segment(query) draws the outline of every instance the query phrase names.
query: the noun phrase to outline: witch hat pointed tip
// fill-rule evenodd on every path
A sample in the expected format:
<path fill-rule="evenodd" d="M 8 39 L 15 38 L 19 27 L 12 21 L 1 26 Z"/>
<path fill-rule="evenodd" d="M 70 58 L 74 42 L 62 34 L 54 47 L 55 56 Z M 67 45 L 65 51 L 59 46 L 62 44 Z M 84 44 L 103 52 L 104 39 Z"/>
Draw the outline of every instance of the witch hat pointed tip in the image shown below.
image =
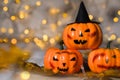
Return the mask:
<path fill-rule="evenodd" d="M 79 9 L 75 22 L 78 23 L 84 23 L 91 22 L 89 18 L 88 14 L 83 1 L 80 3 L 80 5 Z"/>

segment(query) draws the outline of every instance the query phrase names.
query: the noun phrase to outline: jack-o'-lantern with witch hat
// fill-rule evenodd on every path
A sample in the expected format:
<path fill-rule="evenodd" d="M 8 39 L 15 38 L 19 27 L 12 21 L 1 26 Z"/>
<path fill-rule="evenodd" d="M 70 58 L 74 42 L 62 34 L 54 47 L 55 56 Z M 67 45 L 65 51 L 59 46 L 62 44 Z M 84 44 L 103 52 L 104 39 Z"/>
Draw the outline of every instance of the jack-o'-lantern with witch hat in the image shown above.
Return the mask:
<path fill-rule="evenodd" d="M 67 48 L 72 49 L 82 50 L 91 49 L 91 50 L 95 49 L 99 47 L 102 41 L 102 32 L 98 22 L 92 21 L 90 20 L 88 15 L 87 11 L 83 2 L 81 2 L 80 6 L 75 22 L 72 23 L 67 25 L 64 30 L 63 33 L 63 39 L 64 43 Z"/>

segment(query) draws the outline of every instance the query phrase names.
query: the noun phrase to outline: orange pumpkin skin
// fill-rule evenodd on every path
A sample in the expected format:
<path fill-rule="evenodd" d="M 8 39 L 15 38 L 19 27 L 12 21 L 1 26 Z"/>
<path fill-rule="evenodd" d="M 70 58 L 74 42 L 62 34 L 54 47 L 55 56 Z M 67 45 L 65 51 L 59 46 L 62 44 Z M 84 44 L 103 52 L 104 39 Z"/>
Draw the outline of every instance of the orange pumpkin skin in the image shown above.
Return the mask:
<path fill-rule="evenodd" d="M 101 29 L 97 23 L 75 23 L 67 25 L 67 28 L 66 26 L 63 32 L 63 38 L 64 44 L 65 44 L 67 48 L 72 49 L 77 49 L 81 50 L 84 49 L 82 50 L 87 49 L 95 49 L 99 47 L 102 41 L 102 33 Z"/>
<path fill-rule="evenodd" d="M 92 71 L 96 73 L 99 73 L 109 69 L 110 68 L 119 68 L 120 66 L 120 50 L 118 49 L 111 49 L 105 48 L 107 49 L 103 48 L 98 48 L 100 49 L 97 49 L 91 52 L 90 53 L 88 57 L 88 63 L 89 67 L 91 70 Z"/>
<path fill-rule="evenodd" d="M 65 50 L 61 50 L 57 48 L 51 48 L 49 49 L 48 49 L 44 57 L 44 65 L 45 69 L 50 70 L 52 70 L 54 73 L 58 73 L 59 72 L 63 74 L 70 74 L 80 71 L 81 66 L 83 63 L 83 59 L 81 53 L 76 50 L 67 50 L 69 49 Z"/>

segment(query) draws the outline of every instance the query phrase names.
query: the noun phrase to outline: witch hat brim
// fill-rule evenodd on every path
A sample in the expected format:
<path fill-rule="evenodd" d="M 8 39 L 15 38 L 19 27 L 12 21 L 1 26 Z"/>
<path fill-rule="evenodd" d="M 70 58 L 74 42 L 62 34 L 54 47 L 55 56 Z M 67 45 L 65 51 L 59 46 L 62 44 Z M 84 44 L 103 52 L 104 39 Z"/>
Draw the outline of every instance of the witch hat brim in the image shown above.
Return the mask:
<path fill-rule="evenodd" d="M 88 23 L 89 22 L 94 23 L 98 23 L 99 25 L 99 22 L 93 21 L 90 20 L 88 14 L 88 13 L 83 2 L 83 0 L 80 4 L 80 5 L 77 16 L 75 22 L 76 23 Z"/>

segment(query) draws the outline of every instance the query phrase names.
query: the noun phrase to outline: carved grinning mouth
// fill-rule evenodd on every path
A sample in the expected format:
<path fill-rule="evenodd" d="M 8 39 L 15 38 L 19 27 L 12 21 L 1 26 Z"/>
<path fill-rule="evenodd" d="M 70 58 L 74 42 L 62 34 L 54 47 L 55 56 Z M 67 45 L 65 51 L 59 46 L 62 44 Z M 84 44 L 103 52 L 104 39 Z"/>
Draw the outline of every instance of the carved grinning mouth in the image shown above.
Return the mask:
<path fill-rule="evenodd" d="M 88 41 L 86 40 L 74 40 L 74 43 L 77 44 L 84 44 Z"/>
<path fill-rule="evenodd" d="M 96 65 L 100 68 L 108 69 L 111 68 L 103 65 Z"/>
<path fill-rule="evenodd" d="M 67 72 L 69 68 L 61 68 L 57 67 L 58 70 L 63 72 Z"/>

